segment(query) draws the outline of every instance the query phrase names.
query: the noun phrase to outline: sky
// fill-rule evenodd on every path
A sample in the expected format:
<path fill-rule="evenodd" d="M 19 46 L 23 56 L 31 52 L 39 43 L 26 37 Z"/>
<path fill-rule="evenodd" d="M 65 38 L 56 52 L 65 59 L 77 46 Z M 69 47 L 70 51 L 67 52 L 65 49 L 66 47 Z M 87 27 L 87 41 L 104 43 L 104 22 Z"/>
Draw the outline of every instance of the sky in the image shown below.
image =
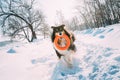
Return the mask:
<path fill-rule="evenodd" d="M 46 17 L 46 19 L 49 25 L 54 25 L 58 18 L 56 16 L 56 11 L 62 11 L 62 15 L 63 14 L 65 19 L 68 20 L 72 18 L 74 15 L 75 17 L 75 8 L 76 0 L 37 0 L 36 7 L 38 9 L 42 9 L 42 10 L 44 13 Z"/>

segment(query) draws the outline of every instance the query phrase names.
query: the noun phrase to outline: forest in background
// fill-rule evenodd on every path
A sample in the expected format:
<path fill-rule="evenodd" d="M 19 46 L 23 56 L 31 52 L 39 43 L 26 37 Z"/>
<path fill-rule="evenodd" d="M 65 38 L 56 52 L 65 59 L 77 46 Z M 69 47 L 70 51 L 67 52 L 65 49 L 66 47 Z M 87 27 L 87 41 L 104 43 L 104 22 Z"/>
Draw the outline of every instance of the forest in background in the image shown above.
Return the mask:
<path fill-rule="evenodd" d="M 37 36 L 41 35 L 45 38 L 49 36 L 51 32 L 50 31 L 50 25 L 46 21 L 46 15 L 44 15 L 44 11 L 40 10 L 34 9 L 35 4 L 35 0 L 30 0 L 29 2 L 26 0 L 0 0 L 0 27 L 3 34 L 3 35 L 7 35 L 11 37 L 11 39 L 19 39 L 23 40 L 25 39 L 29 42 L 33 42 L 34 39 L 37 39 Z M 69 29 L 73 31 L 78 30 L 82 30 L 92 28 L 106 27 L 104 26 L 115 24 L 120 22 L 120 1 L 118 0 L 83 0 L 84 5 L 81 6 L 79 3 L 81 0 L 76 0 L 78 1 L 78 5 L 77 3 L 75 8 L 74 8 L 77 12 L 76 16 L 75 16 L 70 20 L 65 20 L 64 15 L 62 12 L 63 11 L 56 11 L 56 15 L 58 19 L 59 23 L 55 23 L 55 25 L 61 24 L 65 24 Z"/>
<path fill-rule="evenodd" d="M 67 22 L 67 23 L 70 28 L 70 29 L 75 30 L 82 30 L 92 28 L 106 27 L 104 26 L 115 24 L 120 22 L 120 0 L 83 0 L 84 5 L 79 5 L 79 4 L 81 0 L 77 0 L 78 2 L 78 3 L 75 8 L 77 11 L 77 15 L 74 17 L 73 18 L 71 21 Z M 82 22 L 80 20 L 81 18 Z"/>

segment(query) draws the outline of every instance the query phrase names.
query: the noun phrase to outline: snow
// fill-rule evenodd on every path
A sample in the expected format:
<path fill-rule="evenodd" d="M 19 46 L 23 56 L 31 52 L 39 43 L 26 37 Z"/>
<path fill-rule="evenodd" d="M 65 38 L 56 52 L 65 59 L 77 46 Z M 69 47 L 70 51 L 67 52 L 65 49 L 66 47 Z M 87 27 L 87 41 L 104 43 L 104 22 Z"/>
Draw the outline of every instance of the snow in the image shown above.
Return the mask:
<path fill-rule="evenodd" d="M 17 52 L 15 50 L 11 48 L 11 49 L 8 50 L 7 53 L 12 53 L 10 54 L 15 53 Z"/>
<path fill-rule="evenodd" d="M 104 28 L 104 27 L 94 29 L 90 29 L 82 31 L 75 31 L 74 33 L 76 37 L 76 39 L 75 43 L 77 48 L 77 52 L 74 54 L 74 58 L 73 60 L 74 64 L 72 67 L 68 67 L 64 64 L 64 61 L 58 59 L 56 55 L 52 44 L 50 38 L 43 39 L 42 37 L 32 43 L 31 43 L 16 41 L 15 42 L 7 41 L 9 39 L 0 35 L 0 80 L 120 80 L 120 31 L 120 24 L 116 24 L 114 25 L 108 26 Z"/>

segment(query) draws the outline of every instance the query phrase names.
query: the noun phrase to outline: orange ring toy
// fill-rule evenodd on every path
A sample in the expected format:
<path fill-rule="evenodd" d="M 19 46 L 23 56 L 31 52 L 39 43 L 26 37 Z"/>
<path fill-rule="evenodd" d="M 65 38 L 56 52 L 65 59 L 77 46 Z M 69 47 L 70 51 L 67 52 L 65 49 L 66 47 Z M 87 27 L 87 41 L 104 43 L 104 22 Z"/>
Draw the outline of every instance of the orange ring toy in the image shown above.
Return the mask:
<path fill-rule="evenodd" d="M 55 47 L 59 49 L 60 50 L 65 50 L 69 48 L 70 44 L 70 40 L 68 36 L 64 34 L 62 35 L 56 35 L 54 42 Z M 66 45 L 64 47 L 59 45 L 58 42 L 58 41 L 60 38 L 64 38 L 66 41 Z"/>

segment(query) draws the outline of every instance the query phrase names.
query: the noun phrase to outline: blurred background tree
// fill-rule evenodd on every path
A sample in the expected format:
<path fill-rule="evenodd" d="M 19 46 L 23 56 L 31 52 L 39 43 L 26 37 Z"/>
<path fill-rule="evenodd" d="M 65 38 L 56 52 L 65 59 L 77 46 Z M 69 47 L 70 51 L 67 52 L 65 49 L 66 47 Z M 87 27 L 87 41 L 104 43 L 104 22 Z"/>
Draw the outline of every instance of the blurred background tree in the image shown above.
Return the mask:
<path fill-rule="evenodd" d="M 36 33 L 39 29 L 42 26 L 39 26 L 45 23 L 45 17 L 42 12 L 43 11 L 38 10 L 40 11 L 34 9 L 33 7 L 34 3 L 34 0 L 32 0 L 28 2 L 24 0 L 0 0 L 0 24 L 2 28 L 3 34 L 6 34 L 12 37 L 13 38 L 17 37 L 18 38 L 23 38 L 27 39 L 28 42 L 32 42 L 33 40 L 37 38 Z"/>

